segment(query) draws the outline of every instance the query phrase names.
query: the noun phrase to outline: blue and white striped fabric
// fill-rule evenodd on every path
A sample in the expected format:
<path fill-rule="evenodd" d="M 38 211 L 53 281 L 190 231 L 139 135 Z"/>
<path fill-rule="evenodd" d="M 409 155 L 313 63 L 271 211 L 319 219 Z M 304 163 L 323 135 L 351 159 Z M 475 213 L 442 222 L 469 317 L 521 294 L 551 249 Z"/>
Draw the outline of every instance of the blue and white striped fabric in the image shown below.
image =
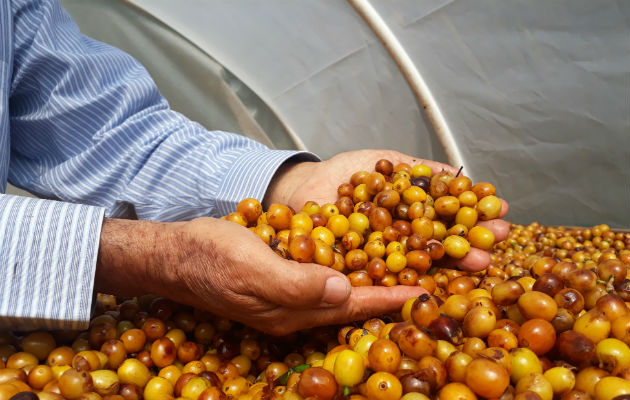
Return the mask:
<path fill-rule="evenodd" d="M 4 194 L 7 181 L 48 200 L 24 198 L 0 194 L 0 329 L 78 329 L 87 327 L 102 215 L 116 217 L 136 215 L 140 218 L 167 221 L 191 219 L 200 216 L 220 216 L 233 211 L 237 202 L 244 197 L 262 198 L 269 182 L 277 168 L 296 152 L 271 150 L 242 136 L 216 131 L 210 132 L 170 109 L 145 70 L 131 57 L 116 49 L 83 36 L 56 0 L 2 0 L 0 6 L 0 190 Z M 312 154 L 302 153 L 306 158 L 315 159 Z"/>

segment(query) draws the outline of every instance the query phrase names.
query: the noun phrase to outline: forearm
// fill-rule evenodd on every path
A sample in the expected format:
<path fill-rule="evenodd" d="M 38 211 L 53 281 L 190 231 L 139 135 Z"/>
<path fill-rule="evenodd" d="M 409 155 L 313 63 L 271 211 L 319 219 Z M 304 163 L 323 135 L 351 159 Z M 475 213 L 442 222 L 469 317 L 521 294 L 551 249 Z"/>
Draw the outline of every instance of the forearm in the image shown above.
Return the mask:
<path fill-rule="evenodd" d="M 176 230 L 182 223 L 167 223 L 137 220 L 111 219 L 106 217 L 101 231 L 95 277 L 95 292 L 114 294 L 122 296 L 132 296 L 159 291 L 169 283 L 172 267 L 181 255 L 181 234 Z"/>
<path fill-rule="evenodd" d="M 217 131 L 210 131 L 171 110 L 147 72 L 136 60 L 119 50 L 83 36 L 67 14 L 53 1 L 16 1 L 15 19 L 15 50 L 10 112 L 12 161 L 9 180 L 14 184 L 42 197 L 106 207 L 108 216 L 166 221 L 187 220 L 202 216 L 220 216 L 231 212 L 241 198 L 255 197 L 262 201 L 267 185 L 276 169 L 296 152 L 273 151 L 243 136 Z M 51 40 L 63 36 L 63 41 Z"/>

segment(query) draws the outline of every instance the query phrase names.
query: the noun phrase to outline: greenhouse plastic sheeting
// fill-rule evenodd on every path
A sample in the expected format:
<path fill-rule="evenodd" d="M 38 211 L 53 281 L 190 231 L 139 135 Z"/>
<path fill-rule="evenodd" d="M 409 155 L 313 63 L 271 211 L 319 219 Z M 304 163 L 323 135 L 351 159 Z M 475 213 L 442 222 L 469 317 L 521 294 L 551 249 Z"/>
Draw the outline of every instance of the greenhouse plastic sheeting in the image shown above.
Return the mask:
<path fill-rule="evenodd" d="M 525 223 L 536 221 L 550 225 L 588 225 L 607 223 L 616 228 L 630 228 L 630 2 L 622 1 L 557 0 L 553 2 L 509 1 L 366 1 L 389 29 L 428 86 L 449 127 L 466 174 L 475 181 L 490 180 L 510 205 L 509 221 Z M 350 3 L 339 1 L 288 1 L 130 0 L 63 0 L 85 34 L 119 47 L 137 57 L 147 68 L 172 106 L 210 129 L 222 129 L 244 134 L 278 148 L 306 148 L 326 158 L 342 151 L 363 148 L 389 148 L 445 162 L 447 153 L 403 73 L 375 32 Z"/>

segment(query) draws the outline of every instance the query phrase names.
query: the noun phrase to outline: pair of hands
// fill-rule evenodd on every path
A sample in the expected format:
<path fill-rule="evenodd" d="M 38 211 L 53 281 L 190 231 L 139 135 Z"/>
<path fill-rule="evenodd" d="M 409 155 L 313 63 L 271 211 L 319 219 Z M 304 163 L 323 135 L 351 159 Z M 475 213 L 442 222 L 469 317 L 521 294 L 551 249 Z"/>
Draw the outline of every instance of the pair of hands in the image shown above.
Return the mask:
<path fill-rule="evenodd" d="M 95 291 L 125 296 L 153 293 L 236 320 L 268 333 L 279 335 L 310 327 L 348 322 L 398 310 L 407 299 L 425 293 L 421 287 L 352 287 L 344 275 L 330 268 L 315 264 L 302 264 L 279 257 L 251 231 L 231 222 L 212 218 L 201 218 L 188 222 L 166 223 L 109 219 L 104 222 L 97 265 Z M 308 199 L 323 204 L 336 201 L 338 186 L 358 170 L 372 171 L 377 160 L 385 158 L 396 164 L 402 162 L 411 164 L 424 163 L 437 172 L 443 169 L 456 170 L 448 165 L 412 157 L 393 151 L 360 150 L 341 154 L 320 163 L 306 162 L 283 167 L 277 173 L 265 196 L 265 206 L 274 203 L 288 204 L 298 211 Z M 458 264 L 463 268 L 476 271 L 488 267 L 489 253 L 473 248 Z M 509 224 L 500 219 L 480 223 L 494 232 L 497 242 L 507 238 Z M 503 202 L 501 218 L 507 213 L 507 203 Z"/>

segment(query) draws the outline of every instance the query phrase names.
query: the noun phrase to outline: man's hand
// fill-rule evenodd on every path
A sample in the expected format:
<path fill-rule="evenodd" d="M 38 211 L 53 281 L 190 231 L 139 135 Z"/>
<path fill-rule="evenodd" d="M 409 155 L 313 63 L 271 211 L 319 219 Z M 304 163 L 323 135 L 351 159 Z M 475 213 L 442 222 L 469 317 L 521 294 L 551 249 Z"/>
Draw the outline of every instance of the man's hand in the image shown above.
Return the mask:
<path fill-rule="evenodd" d="M 153 293 L 241 322 L 263 331 L 279 335 L 310 327 L 348 322 L 399 310 L 407 299 L 426 292 L 420 287 L 364 287 L 352 288 L 344 275 L 330 268 L 315 264 L 302 264 L 281 258 L 251 231 L 232 222 L 209 218 L 200 218 L 190 222 L 174 223 L 163 223 L 109 219 L 104 222 L 96 274 L 96 291 L 124 296 Z"/>
<path fill-rule="evenodd" d="M 404 162 L 412 166 L 416 164 L 424 164 L 432 168 L 434 174 L 446 169 L 456 174 L 457 169 L 449 165 L 405 155 L 396 151 L 386 150 L 358 150 L 339 154 L 328 160 L 318 163 L 310 162 L 288 165 L 279 171 L 274 178 L 265 198 L 264 206 L 275 203 L 286 204 L 299 211 L 305 202 L 311 200 L 322 204 L 335 202 L 337 198 L 337 187 L 344 182 L 348 182 L 351 175 L 356 172 L 362 170 L 372 172 L 377 161 L 381 159 L 387 159 L 395 165 Z M 464 258 L 456 261 L 458 266 L 469 271 L 478 271 L 488 267 L 490 260 L 489 253 L 480 249 L 472 248 Z M 496 219 L 488 221 L 481 221 L 477 224 L 492 230 L 497 242 L 505 240 L 509 232 L 509 223 L 500 219 Z M 508 204 L 502 199 L 501 219 L 508 213 Z M 455 260 L 449 260 L 448 263 L 454 264 Z"/>
<path fill-rule="evenodd" d="M 272 334 L 284 334 L 297 330 L 317 326 L 348 322 L 399 310 L 407 299 L 425 293 L 421 287 L 351 287 L 347 278 L 333 269 L 315 264 L 302 264 L 281 258 L 251 231 L 232 222 L 208 218 L 200 218 L 190 222 L 164 223 L 108 219 L 104 222 L 96 274 L 96 291 L 125 296 L 153 293 L 238 321 Z M 384 158 L 396 163 L 405 162 L 411 164 L 424 163 L 436 172 L 445 169 L 456 172 L 452 166 L 407 156 L 394 151 L 365 150 L 345 153 L 319 163 L 302 163 L 285 166 L 277 173 L 265 199 L 265 208 L 272 203 L 288 204 L 298 211 L 308 199 L 323 204 L 337 200 L 337 187 L 358 170 L 372 171 L 377 160 Z M 458 262 L 458 266 L 471 270 L 481 270 L 489 265 L 489 253 L 472 248 L 468 255 Z M 498 242 L 507 238 L 509 223 L 498 219 L 479 223 L 493 231 Z M 507 203 L 503 202 L 502 218 L 507 211 Z"/>

